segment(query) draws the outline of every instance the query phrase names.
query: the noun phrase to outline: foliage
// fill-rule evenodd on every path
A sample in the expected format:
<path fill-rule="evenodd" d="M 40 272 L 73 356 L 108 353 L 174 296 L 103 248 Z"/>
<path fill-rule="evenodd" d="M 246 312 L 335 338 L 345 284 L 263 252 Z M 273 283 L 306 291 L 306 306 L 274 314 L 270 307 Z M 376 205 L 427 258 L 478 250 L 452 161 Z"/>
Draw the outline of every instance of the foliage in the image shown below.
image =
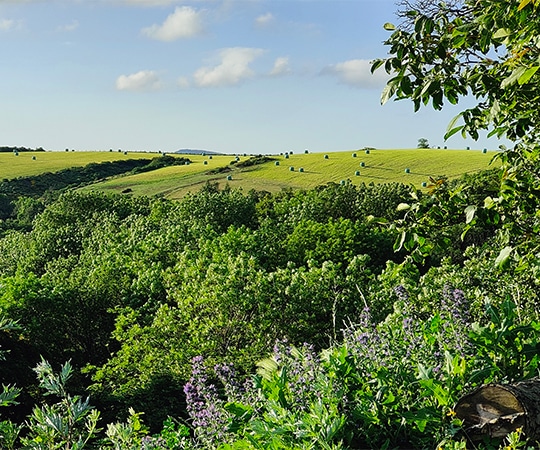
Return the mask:
<path fill-rule="evenodd" d="M 445 205 L 465 212 L 466 231 L 474 226 L 497 225 L 498 251 L 494 259 L 497 266 L 503 268 L 514 262 L 518 270 L 530 269 L 538 273 L 538 241 L 536 237 L 540 228 L 538 214 L 539 153 L 538 146 L 538 67 L 538 1 L 470 1 L 441 3 L 436 6 L 423 2 L 403 2 L 402 15 L 409 19 L 398 28 L 388 23 L 385 27 L 393 31 L 386 43 L 390 48 L 390 57 L 374 61 L 373 70 L 382 66 L 392 75 L 382 95 L 382 103 L 393 97 L 412 100 L 415 110 L 431 102 L 435 109 L 441 109 L 445 100 L 455 105 L 461 96 L 470 95 L 477 101 L 476 106 L 462 111 L 449 126 L 447 137 L 459 132 L 478 138 L 480 130 L 490 129 L 492 135 L 503 136 L 515 141 L 514 148 L 499 154 L 502 164 L 499 192 L 495 197 L 487 196 L 481 204 L 464 204 L 462 196 L 453 196 Z M 421 231 L 410 248 L 437 247 L 439 243 L 430 243 L 427 234 Z M 440 214 L 440 204 L 425 212 L 428 218 Z M 464 122 L 456 127 L 459 118 Z"/>
<path fill-rule="evenodd" d="M 89 399 L 83 399 L 77 395 L 73 397 L 66 392 L 66 384 L 73 373 L 69 363 L 64 364 L 59 373 L 54 373 L 51 366 L 43 360 L 35 369 L 40 385 L 45 391 L 46 395 L 54 395 L 60 399 L 57 403 L 35 407 L 28 421 L 29 434 L 21 438 L 21 442 L 24 448 L 35 449 L 71 448 L 76 449 L 84 448 L 99 430 L 98 425 L 99 413 L 89 405 Z"/>
<path fill-rule="evenodd" d="M 435 180 L 426 194 L 403 185 L 375 185 L 329 184 L 310 191 L 283 192 L 277 195 L 221 189 L 213 184 L 179 202 L 94 193 L 66 193 L 47 206 L 29 202 L 26 227 L 0 238 L 0 310 L 25 328 L 6 342 L 19 350 L 10 353 L 3 372 L 5 383 L 23 382 L 18 400 L 42 412 L 56 403 L 42 405 L 41 393 L 13 372 L 40 353 L 55 365 L 71 360 L 70 384 L 82 406 L 89 391 L 101 414 L 100 431 L 88 439 L 88 445 L 109 448 L 395 448 L 460 447 L 459 424 L 452 417 L 452 406 L 460 394 L 484 382 L 511 381 L 532 376 L 538 369 L 537 277 L 534 271 L 496 271 L 486 262 L 495 257 L 503 223 L 522 227 L 519 216 L 506 212 L 505 221 L 494 219 L 508 207 L 500 201 L 489 215 L 467 207 L 497 195 L 500 180 L 498 171 L 466 177 L 464 181 Z M 54 440 L 50 430 L 40 428 L 45 416 L 32 412 L 31 429 L 13 419 L 3 422 L 12 447 L 22 438 L 37 439 L 41 433 Z M 69 408 L 63 408 L 58 420 L 71 422 Z M 403 245 L 398 253 L 392 252 L 393 241 Z M 246 377 L 260 361 L 258 375 Z M 462 245 L 449 247 L 463 234 Z M 196 356 L 195 374 L 189 372 Z"/>
<path fill-rule="evenodd" d="M 245 196 L 239 191 L 228 188 L 221 190 L 214 184 L 207 183 L 203 189 L 198 193 L 189 195 L 179 204 L 179 211 L 183 214 L 185 218 L 195 222 L 200 222 L 216 228 L 217 230 L 223 232 L 231 225 L 238 226 L 244 225 L 249 226 L 253 225 L 255 210 L 255 198 L 252 196 Z"/>
<path fill-rule="evenodd" d="M 465 442 L 459 433 L 460 421 L 454 418 L 452 409 L 460 394 L 483 382 L 502 381 L 501 375 L 506 372 L 506 382 L 527 377 L 527 366 L 534 371 L 538 362 L 535 352 L 522 352 L 529 345 L 538 345 L 540 341 L 537 321 L 525 326 L 499 322 L 506 310 L 489 307 L 490 315 L 479 318 L 487 321 L 484 327 L 473 321 L 468 302 L 462 290 L 446 286 L 438 304 L 429 312 L 416 310 L 415 302 L 402 287 L 398 289 L 400 299 L 393 314 L 380 324 L 371 322 L 368 308 L 364 311 L 359 323 L 345 330 L 344 342 L 318 354 L 308 344 L 296 348 L 285 342 L 277 342 L 272 358 L 260 362 L 258 374 L 243 381 L 231 366 L 217 365 L 212 372 L 200 357 L 194 358 L 192 377 L 185 387 L 189 411 L 197 441 L 206 448 L 232 449 L 237 448 L 435 448 L 464 448 Z M 493 361 L 489 355 L 501 355 L 499 345 L 504 345 L 510 360 L 519 365 L 510 377 L 504 360 Z M 508 439 L 516 446 L 520 437 L 512 435 Z M 486 330 L 497 330 L 499 339 Z"/>
<path fill-rule="evenodd" d="M 275 161 L 275 159 L 276 158 L 259 155 L 260 156 L 255 156 L 248 159 L 244 161 L 238 162 L 234 161 L 233 164 L 237 167 L 242 168 L 249 167 Z"/>
<path fill-rule="evenodd" d="M 477 138 L 479 130 L 493 126 L 495 135 L 504 135 L 513 140 L 518 139 L 534 142 L 538 128 L 534 105 L 538 90 L 537 71 L 537 58 L 540 51 L 537 45 L 537 3 L 530 1 L 515 2 L 510 0 L 500 1 L 484 0 L 479 2 L 466 0 L 453 6 L 443 3 L 427 8 L 421 2 L 405 5 L 406 10 L 401 12 L 414 23 L 397 28 L 389 23 L 384 27 L 394 31 L 386 43 L 390 48 L 390 58 L 375 61 L 373 70 L 383 65 L 392 77 L 382 95 L 383 103 L 392 97 L 412 99 L 416 110 L 431 101 L 434 109 L 441 109 L 445 100 L 452 104 L 457 103 L 460 97 L 471 94 L 478 102 L 476 106 L 459 113 L 464 123 L 458 127 L 450 126 L 448 136 L 460 131 Z"/>
<path fill-rule="evenodd" d="M 424 138 L 419 138 L 417 147 L 419 148 L 426 149 L 430 148 L 429 142 L 428 139 Z"/>
<path fill-rule="evenodd" d="M 41 148 L 34 149 L 23 147 L 0 146 L 0 152 L 30 152 L 41 151 L 45 151 L 44 149 L 40 147 Z"/>

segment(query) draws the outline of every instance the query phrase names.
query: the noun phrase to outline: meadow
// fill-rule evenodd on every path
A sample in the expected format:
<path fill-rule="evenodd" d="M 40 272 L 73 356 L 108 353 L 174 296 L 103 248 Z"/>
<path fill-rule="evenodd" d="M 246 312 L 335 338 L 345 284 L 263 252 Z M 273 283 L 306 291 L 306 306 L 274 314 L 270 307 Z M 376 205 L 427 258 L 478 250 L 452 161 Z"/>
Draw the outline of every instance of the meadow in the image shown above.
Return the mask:
<path fill-rule="evenodd" d="M 208 182 L 217 183 L 221 189 L 227 185 L 247 191 L 252 189 L 276 192 L 286 189 L 310 189 L 326 183 L 347 181 L 355 185 L 374 183 L 400 182 L 420 188 L 433 177 L 445 176 L 452 180 L 466 173 L 474 173 L 489 167 L 495 153 L 476 150 L 397 149 L 376 150 L 360 150 L 320 153 L 270 155 L 271 161 L 247 167 L 236 167 L 236 162 L 240 163 L 249 159 L 251 155 L 187 155 L 192 162 L 188 165 L 168 167 L 140 174 L 116 177 L 84 188 L 109 192 L 121 192 L 128 189 L 135 195 L 158 195 L 173 199 L 182 198 L 186 193 L 197 191 Z M 74 165 L 83 165 L 92 162 L 114 161 L 123 158 L 150 158 L 153 154 L 141 153 L 122 154 L 102 152 L 77 152 L 68 154 L 52 152 L 38 155 L 35 161 L 29 153 L 16 158 L 12 155 L 0 155 L 0 178 L 31 175 L 44 171 L 58 170 Z M 13 158 L 18 163 L 13 165 Z"/>
<path fill-rule="evenodd" d="M 382 150 L 373 149 L 368 151 L 358 150 L 322 153 L 310 153 L 271 155 L 272 161 L 244 168 L 236 167 L 234 163 L 246 161 L 251 155 L 168 155 L 188 157 L 192 161 L 191 165 L 167 167 L 159 170 L 128 176 L 119 176 L 85 188 L 116 192 L 129 189 L 136 195 L 160 195 L 169 198 L 181 198 L 188 192 L 198 191 L 207 182 L 218 183 L 220 189 L 227 185 L 247 191 L 252 189 L 276 192 L 286 189 L 308 189 L 330 182 L 349 181 L 354 184 L 397 182 L 414 185 L 419 188 L 432 177 L 445 176 L 451 179 L 466 173 L 473 173 L 489 167 L 494 153 L 476 150 L 402 149 Z M 78 152 L 23 152 L 16 156 L 11 153 L 0 153 L 0 179 L 10 179 L 57 171 L 71 167 L 81 167 L 88 164 L 130 159 L 149 159 L 159 155 L 141 152 Z"/>
<path fill-rule="evenodd" d="M 35 176 L 45 172 L 54 172 L 73 167 L 81 167 L 91 163 L 98 163 L 129 159 L 150 159 L 157 156 L 157 154 L 140 152 L 132 152 L 125 154 L 122 152 L 104 152 L 92 151 L 84 152 L 80 151 L 74 152 L 54 152 L 21 152 L 16 155 L 10 152 L 0 153 L 0 180 L 11 179 L 19 177 Z"/>

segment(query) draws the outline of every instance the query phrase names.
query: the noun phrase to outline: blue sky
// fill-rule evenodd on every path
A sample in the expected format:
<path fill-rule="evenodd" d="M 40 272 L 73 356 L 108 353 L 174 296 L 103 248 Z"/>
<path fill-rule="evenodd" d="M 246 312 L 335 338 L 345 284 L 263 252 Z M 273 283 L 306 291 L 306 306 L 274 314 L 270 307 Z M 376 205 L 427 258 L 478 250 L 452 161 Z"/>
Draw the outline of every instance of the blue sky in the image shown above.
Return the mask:
<path fill-rule="evenodd" d="M 386 78 L 383 72 L 371 76 L 369 60 L 386 55 L 384 22 L 395 22 L 395 0 L 199 0 L 195 1 L 151 0 L 0 0 L 0 145 L 87 150 L 123 149 L 172 152 L 180 148 L 195 148 L 230 153 L 278 153 L 286 151 L 333 151 L 357 149 L 367 146 L 379 148 L 415 148 L 420 137 L 426 137 L 432 146 L 497 148 L 498 140 L 465 141 L 459 135 L 444 143 L 443 138 L 448 122 L 460 109 L 447 107 L 441 113 L 428 109 L 414 114 L 411 102 L 391 102 L 381 107 L 379 99 Z"/>

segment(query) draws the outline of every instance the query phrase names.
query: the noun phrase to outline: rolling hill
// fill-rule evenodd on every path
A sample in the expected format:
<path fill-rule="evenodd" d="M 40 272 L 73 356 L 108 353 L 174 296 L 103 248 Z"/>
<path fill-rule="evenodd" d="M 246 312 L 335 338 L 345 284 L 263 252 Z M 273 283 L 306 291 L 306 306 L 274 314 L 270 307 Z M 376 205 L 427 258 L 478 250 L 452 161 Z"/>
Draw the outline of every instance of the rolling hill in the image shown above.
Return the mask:
<path fill-rule="evenodd" d="M 445 176 L 451 178 L 488 168 L 495 152 L 472 150 L 403 149 L 396 150 L 363 149 L 359 150 L 323 153 L 284 154 L 255 158 L 248 155 L 239 156 L 231 155 L 202 154 L 182 155 L 190 160 L 190 164 L 167 167 L 143 173 L 115 176 L 83 188 L 117 192 L 128 191 L 135 195 L 159 195 L 171 198 L 180 198 L 188 192 L 198 190 L 207 182 L 218 183 L 222 188 L 226 185 L 247 190 L 253 189 L 274 192 L 284 189 L 307 189 L 330 182 L 373 183 L 400 182 L 420 187 L 432 177 Z M 88 164 L 131 159 L 146 159 L 159 156 L 159 154 L 118 152 L 25 152 L 16 156 L 10 153 L 0 153 L 0 180 L 37 175 L 46 172 L 56 172 L 67 168 L 84 166 Z M 179 158 L 182 154 L 168 154 Z"/>
<path fill-rule="evenodd" d="M 261 163 L 242 167 L 244 162 L 250 160 L 249 156 L 236 157 L 231 155 L 217 156 L 190 155 L 191 165 L 169 167 L 147 173 L 115 178 L 84 188 L 119 192 L 127 190 L 137 195 L 162 195 L 169 198 L 180 198 L 188 192 L 198 190 L 207 182 L 216 182 L 222 187 L 227 185 L 245 190 L 253 189 L 274 192 L 284 189 L 307 189 L 330 182 L 373 183 L 400 182 L 420 187 L 432 177 L 446 176 L 451 179 L 466 173 L 470 173 L 489 168 L 494 153 L 486 153 L 476 150 L 438 150 L 411 149 L 406 150 L 364 150 L 343 152 L 300 154 L 285 154 L 261 158 Z"/>

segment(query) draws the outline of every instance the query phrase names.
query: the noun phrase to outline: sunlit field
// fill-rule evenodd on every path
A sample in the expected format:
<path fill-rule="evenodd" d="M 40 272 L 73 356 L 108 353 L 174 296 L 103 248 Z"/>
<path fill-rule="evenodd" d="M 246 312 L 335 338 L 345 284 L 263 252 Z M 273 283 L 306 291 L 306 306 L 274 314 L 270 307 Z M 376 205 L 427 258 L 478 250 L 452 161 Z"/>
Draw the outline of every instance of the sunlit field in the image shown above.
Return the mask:
<path fill-rule="evenodd" d="M 63 152 L 60 151 L 56 152 L 19 152 L 17 156 L 11 152 L 0 152 L 0 180 L 20 177 L 37 175 L 46 172 L 55 172 L 67 168 L 84 166 L 90 163 L 96 163 L 130 159 L 151 159 L 160 155 L 156 153 L 135 153 L 129 152 L 126 154 L 117 151 L 109 152 L 91 152 L 75 151 Z"/>
<path fill-rule="evenodd" d="M 398 182 L 422 187 L 423 183 L 429 184 L 430 177 L 446 176 L 451 179 L 466 173 L 476 172 L 489 167 L 495 153 L 476 150 L 455 150 L 411 149 L 407 150 L 366 150 L 322 153 L 279 155 L 271 156 L 274 160 L 257 165 L 244 168 L 238 168 L 230 164 L 235 161 L 235 156 L 187 156 L 193 161 L 190 165 L 169 167 L 155 171 L 129 176 L 119 177 L 85 188 L 112 191 L 123 191 L 128 189 L 136 195 L 162 195 L 169 198 L 180 198 L 188 192 L 198 190 L 207 182 L 216 182 L 222 187 L 227 185 L 247 191 L 253 189 L 274 192 L 288 188 L 295 189 L 304 188 L 308 189 L 328 182 L 375 183 Z M 220 173 L 215 173 L 215 169 L 229 167 L 231 169 Z M 238 162 L 245 161 L 249 157 L 241 156 Z"/>

